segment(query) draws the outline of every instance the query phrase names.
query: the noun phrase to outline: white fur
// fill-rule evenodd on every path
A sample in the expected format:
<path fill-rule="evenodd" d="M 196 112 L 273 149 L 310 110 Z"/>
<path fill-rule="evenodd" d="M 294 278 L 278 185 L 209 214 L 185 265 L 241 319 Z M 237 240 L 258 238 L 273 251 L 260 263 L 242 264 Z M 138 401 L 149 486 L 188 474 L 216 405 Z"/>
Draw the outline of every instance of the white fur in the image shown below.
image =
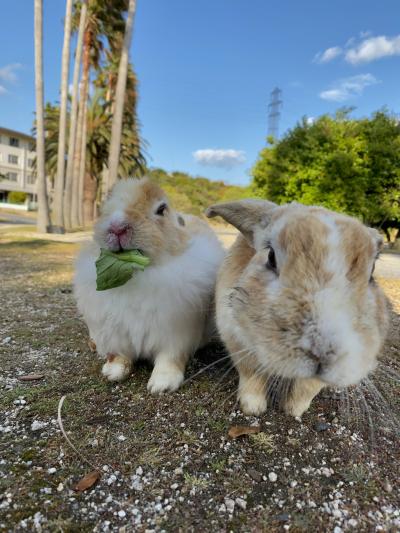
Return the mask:
<path fill-rule="evenodd" d="M 143 272 L 138 271 L 124 286 L 104 291 L 96 291 L 96 275 L 95 262 L 101 251 L 97 245 L 92 245 L 82 250 L 77 260 L 74 285 L 79 310 L 82 314 L 89 328 L 90 336 L 96 344 L 98 353 L 104 357 L 109 353 L 124 354 L 133 359 L 140 357 L 155 359 L 159 353 L 168 351 L 172 358 L 185 354 L 190 355 L 206 340 L 205 336 L 217 269 L 223 258 L 223 251 L 217 239 L 210 230 L 210 235 L 204 233 L 193 236 L 187 248 L 181 256 L 171 257 L 160 265 L 147 267 Z M 158 378 L 152 382 L 150 389 L 156 391 L 165 389 Z M 176 388 L 181 384 L 171 378 L 168 389 Z M 114 370 L 112 376 L 119 372 Z"/>
<path fill-rule="evenodd" d="M 108 359 L 102 368 L 102 374 L 108 381 L 117 382 L 122 381 L 128 377 L 130 372 L 130 366 L 124 357 L 120 356 L 116 356 L 114 360 L 110 361 Z"/>

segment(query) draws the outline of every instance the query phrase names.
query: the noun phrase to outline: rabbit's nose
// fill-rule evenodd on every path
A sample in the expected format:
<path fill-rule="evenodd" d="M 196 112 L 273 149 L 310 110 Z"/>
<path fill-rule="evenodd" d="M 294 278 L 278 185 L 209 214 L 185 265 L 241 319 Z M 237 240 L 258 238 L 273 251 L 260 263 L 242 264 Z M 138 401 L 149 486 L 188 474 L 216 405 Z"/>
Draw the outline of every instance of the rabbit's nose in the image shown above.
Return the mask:
<path fill-rule="evenodd" d="M 130 230 L 132 230 L 132 228 L 130 224 L 126 222 L 112 222 L 109 229 L 109 232 L 119 237 L 125 234 Z"/>

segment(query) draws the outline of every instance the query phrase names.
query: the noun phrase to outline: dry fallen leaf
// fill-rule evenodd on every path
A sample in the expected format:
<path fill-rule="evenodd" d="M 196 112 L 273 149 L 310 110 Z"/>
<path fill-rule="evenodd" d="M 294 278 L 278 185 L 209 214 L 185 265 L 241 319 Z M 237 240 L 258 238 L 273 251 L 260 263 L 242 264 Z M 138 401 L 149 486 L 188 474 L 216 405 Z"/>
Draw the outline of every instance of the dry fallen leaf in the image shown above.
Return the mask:
<path fill-rule="evenodd" d="M 94 486 L 101 476 L 101 474 L 98 470 L 94 470 L 85 475 L 77 484 L 74 489 L 76 491 L 81 492 L 86 490 Z"/>
<path fill-rule="evenodd" d="M 21 381 L 34 381 L 43 379 L 45 376 L 42 374 L 27 374 L 29 375 L 20 376 L 17 378 Z"/>
<path fill-rule="evenodd" d="M 228 434 L 230 438 L 235 439 L 241 436 L 255 434 L 260 432 L 260 427 L 258 426 L 233 426 L 229 429 Z"/>

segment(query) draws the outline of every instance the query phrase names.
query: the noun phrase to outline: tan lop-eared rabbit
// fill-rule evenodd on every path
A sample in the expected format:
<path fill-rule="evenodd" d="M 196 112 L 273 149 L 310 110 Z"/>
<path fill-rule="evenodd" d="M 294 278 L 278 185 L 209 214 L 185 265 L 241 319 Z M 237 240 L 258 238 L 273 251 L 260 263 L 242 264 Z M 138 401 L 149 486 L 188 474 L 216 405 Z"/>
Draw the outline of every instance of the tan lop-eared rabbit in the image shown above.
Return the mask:
<path fill-rule="evenodd" d="M 105 203 L 100 220 L 96 223 L 93 242 L 82 250 L 77 260 L 74 284 L 74 290 L 78 305 L 100 356 L 106 359 L 102 372 L 111 381 L 121 381 L 129 375 L 133 361 L 139 357 L 151 359 L 155 364 L 147 388 L 154 393 L 177 389 L 183 381 L 186 364 L 190 355 L 199 347 L 207 342 L 212 331 L 213 314 L 212 309 L 217 271 L 224 255 L 221 245 L 211 228 L 197 217 L 178 214 L 172 208 L 163 190 L 146 178 L 122 180 L 116 184 L 109 199 Z M 137 271 L 125 285 L 100 292 L 96 291 L 96 275 L 95 262 L 100 253 L 100 247 L 116 252 L 123 250 L 138 249 L 152 261 L 143 272 Z"/>
<path fill-rule="evenodd" d="M 285 412 L 299 417 L 309 407 L 311 400 L 326 385 L 342 387 L 356 384 L 375 368 L 379 352 L 386 334 L 388 317 L 385 297 L 373 279 L 374 264 L 383 242 L 377 231 L 367 227 L 354 218 L 332 212 L 323 208 L 306 206 L 295 203 L 279 206 L 271 202 L 259 200 L 244 200 L 210 207 L 206 215 L 211 217 L 219 215 L 241 232 L 224 261 L 218 276 L 216 296 L 218 330 L 230 353 L 239 375 L 238 396 L 242 410 L 247 414 L 258 415 L 267 409 L 266 395 L 267 381 L 273 376 L 295 380 L 284 404 Z"/>

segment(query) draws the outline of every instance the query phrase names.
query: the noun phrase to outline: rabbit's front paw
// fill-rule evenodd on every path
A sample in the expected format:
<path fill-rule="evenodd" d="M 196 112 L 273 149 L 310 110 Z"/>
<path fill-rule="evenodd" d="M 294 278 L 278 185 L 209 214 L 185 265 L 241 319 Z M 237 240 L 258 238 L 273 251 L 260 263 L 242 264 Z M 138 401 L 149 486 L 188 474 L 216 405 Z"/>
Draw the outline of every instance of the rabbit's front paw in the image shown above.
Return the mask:
<path fill-rule="evenodd" d="M 267 407 L 267 402 L 265 394 L 245 392 L 239 395 L 240 407 L 244 414 L 256 416 L 260 415 L 266 411 Z"/>
<path fill-rule="evenodd" d="M 109 381 L 113 382 L 117 382 L 122 381 L 128 377 L 131 371 L 131 361 L 127 358 L 125 356 L 113 354 L 108 354 L 106 362 L 102 368 L 102 375 Z"/>
<path fill-rule="evenodd" d="M 173 391 L 177 390 L 182 383 L 184 378 L 183 372 L 178 369 L 173 365 L 170 366 L 162 365 L 162 367 L 157 367 L 157 364 L 154 369 L 147 385 L 147 389 L 153 394 L 161 393 L 169 391 Z"/>

